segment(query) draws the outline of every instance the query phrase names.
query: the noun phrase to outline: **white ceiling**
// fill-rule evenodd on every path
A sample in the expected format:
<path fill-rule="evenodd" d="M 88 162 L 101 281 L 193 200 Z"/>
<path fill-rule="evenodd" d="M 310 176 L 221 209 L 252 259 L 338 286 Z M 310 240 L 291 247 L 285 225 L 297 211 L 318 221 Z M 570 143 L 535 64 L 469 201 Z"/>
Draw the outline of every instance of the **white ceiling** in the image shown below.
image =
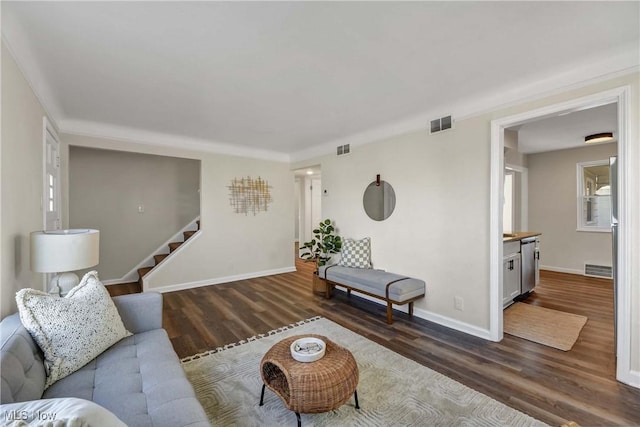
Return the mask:
<path fill-rule="evenodd" d="M 606 132 L 613 132 L 615 141 L 617 141 L 618 132 L 617 125 L 617 103 L 573 112 L 568 114 L 539 120 L 519 126 L 513 129 L 518 131 L 518 151 L 526 154 L 559 150 L 585 146 L 585 137 L 589 135 Z"/>
<path fill-rule="evenodd" d="M 215 150 L 295 159 L 320 148 L 331 153 L 338 142 L 358 143 L 394 133 L 427 127 L 428 119 L 453 114 L 455 118 L 549 90 L 616 72 L 638 69 L 640 41 L 639 2 L 119 2 L 2 2 L 2 36 L 43 103 L 62 131 L 194 147 L 211 146 Z"/>

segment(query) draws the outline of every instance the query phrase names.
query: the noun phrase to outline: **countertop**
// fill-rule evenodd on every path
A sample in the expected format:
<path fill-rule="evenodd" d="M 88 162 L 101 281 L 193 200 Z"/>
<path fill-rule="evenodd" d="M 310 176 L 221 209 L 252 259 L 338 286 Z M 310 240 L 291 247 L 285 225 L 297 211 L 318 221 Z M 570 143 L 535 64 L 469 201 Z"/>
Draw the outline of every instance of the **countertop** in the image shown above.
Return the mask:
<path fill-rule="evenodd" d="M 531 237 L 538 236 L 542 234 L 541 232 L 512 232 L 514 233 L 504 234 L 503 237 L 503 243 L 511 242 L 515 241 L 519 241 L 523 239 Z"/>

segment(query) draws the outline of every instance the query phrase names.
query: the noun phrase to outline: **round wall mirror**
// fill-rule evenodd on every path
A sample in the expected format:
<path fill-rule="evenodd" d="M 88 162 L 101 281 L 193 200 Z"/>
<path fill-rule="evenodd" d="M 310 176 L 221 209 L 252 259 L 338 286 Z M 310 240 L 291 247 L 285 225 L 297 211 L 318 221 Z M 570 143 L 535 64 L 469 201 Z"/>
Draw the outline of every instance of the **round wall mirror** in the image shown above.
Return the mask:
<path fill-rule="evenodd" d="M 381 221 L 387 219 L 394 211 L 396 201 L 395 194 L 392 186 L 385 181 L 380 181 L 379 185 L 375 180 L 369 184 L 364 193 L 363 200 L 363 204 L 365 211 L 370 218 L 377 221 Z"/>

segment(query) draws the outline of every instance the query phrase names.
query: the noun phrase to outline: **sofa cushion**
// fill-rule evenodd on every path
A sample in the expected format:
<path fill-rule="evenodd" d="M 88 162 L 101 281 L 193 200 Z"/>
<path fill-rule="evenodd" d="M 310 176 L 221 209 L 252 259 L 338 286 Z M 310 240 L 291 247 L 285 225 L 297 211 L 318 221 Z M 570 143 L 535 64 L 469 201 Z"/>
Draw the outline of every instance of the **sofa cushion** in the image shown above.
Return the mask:
<path fill-rule="evenodd" d="M 42 395 L 46 378 L 43 360 L 42 352 L 21 322 L 17 312 L 4 318 L 0 324 L 0 374 L 1 378 L 0 403 L 4 404 L 29 400 L 39 399 Z"/>
<path fill-rule="evenodd" d="M 109 410 L 130 426 L 159 426 L 208 425 L 203 409 L 195 397 L 193 389 L 187 379 L 164 329 L 157 329 L 128 337 L 118 342 L 85 366 L 71 375 L 58 381 L 46 390 L 43 397 L 47 398 L 60 397 L 76 397 L 91 400 Z"/>
<path fill-rule="evenodd" d="M 371 268 L 370 237 L 359 240 L 349 239 L 344 239 L 342 244 L 340 265 L 345 267 L 360 268 Z"/>
<path fill-rule="evenodd" d="M 99 280 L 96 272 L 92 271 L 84 276 L 80 283 L 70 291 L 66 297 L 62 298 L 32 289 L 22 289 L 15 295 L 22 322 L 44 353 L 47 376 L 45 388 L 79 369 L 116 342 L 131 334 L 125 329 L 118 312 L 106 289 Z"/>
<path fill-rule="evenodd" d="M 19 427 L 34 426 L 79 427 L 95 426 L 108 427 L 128 427 L 108 410 L 92 402 L 83 399 L 71 398 L 60 398 L 58 399 L 41 399 L 4 405 L 0 414 L 0 424 Z"/>

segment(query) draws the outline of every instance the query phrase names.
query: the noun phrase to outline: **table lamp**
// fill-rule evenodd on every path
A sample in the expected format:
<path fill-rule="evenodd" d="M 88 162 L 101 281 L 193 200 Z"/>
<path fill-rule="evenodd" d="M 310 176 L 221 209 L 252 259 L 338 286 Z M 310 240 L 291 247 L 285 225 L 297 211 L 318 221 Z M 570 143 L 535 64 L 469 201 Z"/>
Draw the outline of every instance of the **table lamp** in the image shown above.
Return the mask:
<path fill-rule="evenodd" d="M 30 234 L 30 254 L 32 271 L 44 273 L 58 273 L 51 279 L 49 293 L 64 296 L 75 286 L 79 283 L 79 278 L 73 271 L 91 267 L 99 264 L 99 230 L 91 229 L 66 229 L 68 230 L 36 231 Z"/>

